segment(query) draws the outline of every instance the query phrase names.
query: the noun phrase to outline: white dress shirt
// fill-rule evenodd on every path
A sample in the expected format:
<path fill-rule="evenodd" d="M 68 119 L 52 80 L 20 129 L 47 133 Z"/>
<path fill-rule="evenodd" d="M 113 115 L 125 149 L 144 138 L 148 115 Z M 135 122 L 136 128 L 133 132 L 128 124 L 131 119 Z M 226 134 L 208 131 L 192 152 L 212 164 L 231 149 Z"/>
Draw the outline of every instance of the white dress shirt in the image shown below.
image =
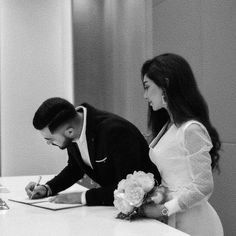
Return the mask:
<path fill-rule="evenodd" d="M 85 107 L 81 106 L 80 106 L 76 108 L 77 111 L 81 109 L 83 110 L 84 117 L 83 121 L 83 125 L 80 137 L 78 137 L 80 138 L 75 140 L 72 142 L 76 142 L 80 151 L 82 159 L 86 165 L 91 166 L 89 167 L 93 168 L 91 164 L 88 149 L 86 136 L 86 132 L 87 116 L 87 109 Z M 81 202 L 82 204 L 86 204 L 86 199 L 85 197 L 86 191 L 84 192 L 82 192 L 81 198 Z"/>
<path fill-rule="evenodd" d="M 93 168 L 91 164 L 89 155 L 88 150 L 86 135 L 86 131 L 87 115 L 87 109 L 84 107 L 80 106 L 75 109 L 77 110 L 82 109 L 83 111 L 84 117 L 83 121 L 83 125 L 80 137 L 78 137 L 80 138 L 75 140 L 72 142 L 76 142 L 79 148 L 81 155 L 82 158 L 86 165 L 91 166 L 89 167 Z"/>

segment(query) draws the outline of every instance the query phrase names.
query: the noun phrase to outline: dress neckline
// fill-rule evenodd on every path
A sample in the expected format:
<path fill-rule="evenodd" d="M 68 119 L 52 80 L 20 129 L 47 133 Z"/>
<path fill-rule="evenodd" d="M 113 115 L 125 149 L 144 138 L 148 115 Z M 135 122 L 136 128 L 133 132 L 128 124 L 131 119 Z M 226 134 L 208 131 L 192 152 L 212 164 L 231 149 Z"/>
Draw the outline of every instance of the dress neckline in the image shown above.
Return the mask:
<path fill-rule="evenodd" d="M 170 120 L 165 123 L 167 124 L 165 124 L 157 135 L 152 141 L 149 146 L 149 148 L 153 149 L 159 142 L 163 137 L 171 128 L 173 126 L 173 122 L 171 122 Z"/>

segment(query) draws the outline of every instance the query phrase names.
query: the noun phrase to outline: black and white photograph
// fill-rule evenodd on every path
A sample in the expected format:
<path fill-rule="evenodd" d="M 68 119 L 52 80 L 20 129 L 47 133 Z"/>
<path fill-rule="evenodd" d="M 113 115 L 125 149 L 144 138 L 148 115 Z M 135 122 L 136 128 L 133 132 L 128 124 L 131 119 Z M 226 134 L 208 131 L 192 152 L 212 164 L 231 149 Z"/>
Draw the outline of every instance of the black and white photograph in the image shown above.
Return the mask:
<path fill-rule="evenodd" d="M 225 0 L 0 0 L 0 236 L 7 236 L 150 236 L 236 236 L 236 123 L 236 0 Z"/>

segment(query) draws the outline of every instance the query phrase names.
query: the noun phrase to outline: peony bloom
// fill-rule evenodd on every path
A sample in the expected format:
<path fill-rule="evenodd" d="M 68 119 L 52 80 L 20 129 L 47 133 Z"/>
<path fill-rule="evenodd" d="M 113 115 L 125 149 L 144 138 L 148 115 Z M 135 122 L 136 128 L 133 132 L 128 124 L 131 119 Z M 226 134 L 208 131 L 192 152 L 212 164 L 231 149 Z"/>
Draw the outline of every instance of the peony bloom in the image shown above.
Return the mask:
<path fill-rule="evenodd" d="M 125 188 L 126 181 L 127 180 L 123 179 L 118 183 L 118 187 L 117 190 L 121 192 L 124 192 Z"/>
<path fill-rule="evenodd" d="M 151 198 L 151 199 L 154 203 L 158 204 L 163 201 L 164 197 L 164 195 L 162 193 L 158 192 L 156 192 Z"/>
<path fill-rule="evenodd" d="M 145 173 L 141 171 L 137 172 L 135 171 L 132 177 L 137 183 L 141 186 L 145 193 L 147 193 L 152 190 L 155 184 L 154 175 L 150 173 Z"/>
<path fill-rule="evenodd" d="M 165 187 L 161 186 L 159 186 L 159 187 L 155 189 L 155 190 L 150 197 L 151 200 L 156 204 L 161 204 L 165 198 Z"/>
<path fill-rule="evenodd" d="M 145 173 L 142 171 L 134 171 L 134 174 L 128 174 L 125 179 L 121 180 L 118 184 L 117 188 L 114 192 L 114 206 L 121 212 L 117 216 L 117 218 L 122 219 L 127 219 L 131 220 L 138 216 L 138 212 L 137 210 L 143 204 L 147 204 L 148 199 L 153 201 L 158 204 L 164 199 L 164 193 L 165 189 L 161 187 L 155 187 L 155 182 L 154 175 L 150 173 Z"/>
<path fill-rule="evenodd" d="M 133 212 L 134 206 L 130 205 L 128 201 L 126 201 L 123 197 L 115 195 L 114 199 L 114 203 L 113 201 L 115 207 L 121 212 L 125 214 L 127 214 L 131 212 L 132 210 Z"/>
<path fill-rule="evenodd" d="M 145 193 L 143 189 L 141 189 L 143 188 L 137 185 L 139 184 L 132 184 L 127 187 L 126 186 L 125 193 L 125 199 L 133 206 L 138 207 L 142 204 Z"/>

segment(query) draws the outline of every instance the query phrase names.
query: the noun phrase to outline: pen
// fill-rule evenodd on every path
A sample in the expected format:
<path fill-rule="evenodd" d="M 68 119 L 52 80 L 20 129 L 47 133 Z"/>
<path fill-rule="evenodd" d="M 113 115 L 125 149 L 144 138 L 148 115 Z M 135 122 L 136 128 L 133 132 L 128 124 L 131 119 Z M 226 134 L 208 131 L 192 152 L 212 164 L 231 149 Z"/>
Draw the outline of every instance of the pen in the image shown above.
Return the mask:
<path fill-rule="evenodd" d="M 42 176 L 40 176 L 39 175 L 38 180 L 35 186 L 34 187 L 33 191 L 32 192 L 31 198 L 29 199 L 33 199 L 32 198 L 34 194 L 33 194 L 35 187 L 39 185 L 41 180 Z"/>

